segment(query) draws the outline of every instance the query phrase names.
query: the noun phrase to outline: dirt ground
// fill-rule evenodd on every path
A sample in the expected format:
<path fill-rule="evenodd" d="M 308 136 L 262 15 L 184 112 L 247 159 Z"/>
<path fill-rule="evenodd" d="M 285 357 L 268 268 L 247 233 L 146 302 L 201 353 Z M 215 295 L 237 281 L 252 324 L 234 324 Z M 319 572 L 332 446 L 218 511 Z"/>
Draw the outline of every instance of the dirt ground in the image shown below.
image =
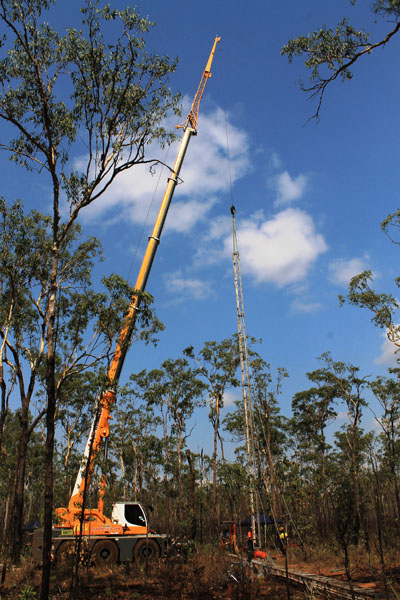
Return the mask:
<path fill-rule="evenodd" d="M 194 555 L 186 562 L 179 558 L 161 560 L 151 565 L 122 565 L 100 571 L 90 567 L 81 567 L 79 586 L 71 593 L 71 572 L 67 565 L 58 566 L 53 572 L 51 584 L 51 600 L 173 600 L 278 600 L 288 598 L 286 583 L 257 577 L 249 568 L 245 557 L 235 559 L 219 550 L 208 549 Z M 300 548 L 288 548 L 288 570 L 325 576 L 343 581 L 347 579 L 340 557 L 329 549 L 315 549 L 305 554 Z M 8 574 L 5 586 L 0 589 L 0 597 L 9 600 L 35 600 L 39 597 L 40 571 L 28 563 Z M 360 553 L 352 558 L 352 578 L 355 586 L 378 592 L 384 591 L 379 563 L 371 557 Z M 387 562 L 387 582 L 389 591 L 400 592 L 400 558 L 393 556 Z M 271 552 L 270 556 L 276 565 L 285 567 L 285 559 L 280 552 Z M 304 591 L 290 588 L 290 600 L 298 600 L 305 598 Z"/>

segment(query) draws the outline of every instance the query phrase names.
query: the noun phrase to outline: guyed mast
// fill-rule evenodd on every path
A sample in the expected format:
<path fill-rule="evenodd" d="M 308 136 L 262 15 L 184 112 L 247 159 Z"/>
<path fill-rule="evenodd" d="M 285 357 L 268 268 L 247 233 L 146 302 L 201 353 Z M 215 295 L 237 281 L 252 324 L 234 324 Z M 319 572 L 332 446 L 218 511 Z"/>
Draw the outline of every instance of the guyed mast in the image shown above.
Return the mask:
<path fill-rule="evenodd" d="M 135 285 L 135 291 L 130 303 L 116 346 L 107 375 L 108 381 L 107 390 L 101 394 L 98 400 L 98 409 L 94 418 L 82 461 L 71 497 L 67 508 L 55 509 L 62 526 L 73 526 L 81 515 L 85 492 L 88 486 L 94 466 L 94 461 L 104 440 L 109 436 L 109 422 L 111 409 L 116 400 L 116 393 L 115 389 L 118 383 L 134 329 L 140 304 L 141 296 L 145 289 L 161 236 L 164 225 L 176 186 L 179 180 L 179 175 L 191 137 L 197 134 L 197 126 L 200 103 L 208 80 L 211 76 L 211 67 L 217 44 L 221 38 L 216 36 L 195 97 L 186 121 L 177 127 L 184 129 L 175 163 L 169 175 L 167 185 L 156 220 L 153 230 L 149 238 L 146 250 Z M 98 505 L 97 514 L 102 514 L 104 489 L 103 484 Z M 86 510 L 89 514 L 94 511 Z"/>
<path fill-rule="evenodd" d="M 247 471 L 249 486 L 249 498 L 251 526 L 253 543 L 256 543 L 255 495 L 254 482 L 254 433 L 249 364 L 244 310 L 243 293 L 240 266 L 240 258 L 236 233 L 235 208 L 232 204 L 231 209 L 233 224 L 233 264 L 236 304 L 238 331 L 239 355 L 240 360 L 242 393 L 246 449 Z"/>

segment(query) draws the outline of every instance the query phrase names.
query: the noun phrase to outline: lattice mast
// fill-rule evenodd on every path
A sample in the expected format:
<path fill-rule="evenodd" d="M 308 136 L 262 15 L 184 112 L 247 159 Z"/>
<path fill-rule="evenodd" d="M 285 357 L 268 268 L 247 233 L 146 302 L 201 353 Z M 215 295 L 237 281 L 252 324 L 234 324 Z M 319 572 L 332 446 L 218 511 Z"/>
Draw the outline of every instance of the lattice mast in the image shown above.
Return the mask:
<path fill-rule="evenodd" d="M 222 38 L 216 35 L 214 42 L 206 67 L 204 71 L 197 91 L 189 113 L 186 120 L 183 124 L 177 126 L 177 128 L 192 128 L 193 130 L 197 130 L 197 126 L 199 111 L 200 104 L 204 91 L 208 79 L 212 77 L 211 68 L 217 44 Z"/>
<path fill-rule="evenodd" d="M 231 211 L 233 222 L 233 265 L 237 315 L 238 331 L 239 352 L 240 360 L 244 419 L 246 447 L 247 469 L 249 484 L 249 501 L 250 507 L 251 525 L 253 537 L 253 542 L 256 543 L 256 533 L 254 475 L 254 431 L 250 379 L 247 339 L 244 310 L 243 293 L 240 266 L 240 258 L 236 233 L 235 212 L 235 208 L 232 204 Z"/>

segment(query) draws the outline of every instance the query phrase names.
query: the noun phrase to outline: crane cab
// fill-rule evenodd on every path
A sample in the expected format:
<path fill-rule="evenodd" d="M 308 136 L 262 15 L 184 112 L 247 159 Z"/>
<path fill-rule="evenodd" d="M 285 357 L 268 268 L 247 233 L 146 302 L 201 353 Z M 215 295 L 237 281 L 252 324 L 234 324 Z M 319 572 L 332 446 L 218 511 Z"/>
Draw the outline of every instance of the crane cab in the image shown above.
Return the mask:
<path fill-rule="evenodd" d="M 133 529 L 137 529 L 137 533 L 147 533 L 148 523 L 146 514 L 140 503 L 124 502 L 120 502 L 113 505 L 111 520 L 113 523 L 121 525 L 125 528 Z"/>

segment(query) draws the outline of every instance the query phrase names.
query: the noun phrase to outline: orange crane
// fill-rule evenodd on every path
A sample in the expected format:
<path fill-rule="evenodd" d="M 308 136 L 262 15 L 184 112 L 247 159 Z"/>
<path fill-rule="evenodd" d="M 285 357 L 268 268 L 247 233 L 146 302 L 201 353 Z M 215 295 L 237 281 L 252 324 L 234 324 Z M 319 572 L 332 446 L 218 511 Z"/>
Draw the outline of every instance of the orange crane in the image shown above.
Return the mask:
<path fill-rule="evenodd" d="M 160 239 L 163 228 L 189 142 L 192 136 L 197 134 L 197 124 L 200 103 L 207 81 L 211 76 L 211 67 L 217 44 L 221 39 L 216 35 L 209 58 L 188 116 L 184 124 L 177 126 L 184 129 L 175 163 L 170 173 L 167 185 L 152 233 L 149 238 L 147 247 L 135 285 L 135 292 L 131 300 L 116 346 L 108 372 L 108 389 L 101 394 L 73 491 L 67 507 L 56 508 L 57 522 L 53 529 L 53 547 L 55 556 L 60 557 L 71 548 L 71 539 L 80 534 L 85 537 L 94 560 L 98 565 L 137 558 L 147 558 L 165 553 L 166 536 L 150 534 L 146 515 L 140 503 L 124 502 L 116 503 L 113 507 L 111 519 L 104 514 L 104 504 L 105 480 L 103 476 L 97 508 L 82 508 L 85 503 L 85 497 L 92 475 L 95 461 L 103 442 L 109 435 L 109 422 L 111 410 L 116 401 L 115 387 L 118 383 L 136 321 L 141 295 L 145 289 Z M 38 529 L 33 542 L 33 558 L 41 561 L 42 536 Z"/>

